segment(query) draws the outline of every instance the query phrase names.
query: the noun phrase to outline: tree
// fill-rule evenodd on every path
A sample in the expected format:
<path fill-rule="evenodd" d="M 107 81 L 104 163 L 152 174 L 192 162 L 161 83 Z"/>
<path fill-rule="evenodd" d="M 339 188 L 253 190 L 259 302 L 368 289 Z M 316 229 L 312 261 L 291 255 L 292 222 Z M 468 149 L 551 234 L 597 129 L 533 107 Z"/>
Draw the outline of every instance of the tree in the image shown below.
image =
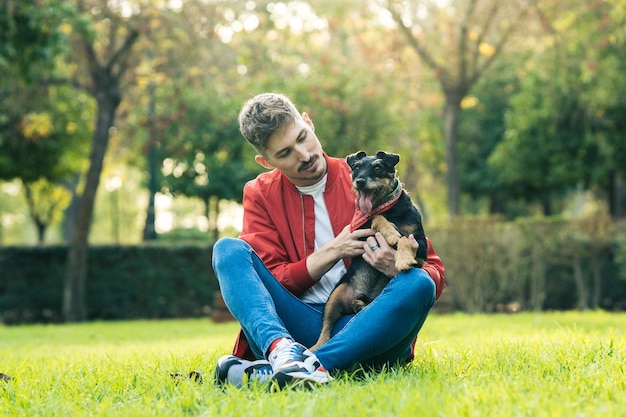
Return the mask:
<path fill-rule="evenodd" d="M 115 114 L 123 96 L 121 87 L 130 63 L 131 50 L 139 35 L 139 30 L 130 28 L 120 15 L 112 12 L 109 8 L 110 3 L 100 2 L 92 4 L 79 0 L 77 4 L 78 10 L 85 16 L 92 16 L 96 13 L 105 13 L 106 19 L 99 22 L 107 27 L 108 38 L 98 39 L 87 27 L 75 26 L 77 53 L 75 58 L 77 66 L 86 70 L 86 74 L 78 74 L 68 82 L 90 93 L 95 100 L 97 111 L 97 119 L 91 142 L 91 152 L 83 189 L 78 201 L 75 220 L 71 232 L 65 275 L 63 310 L 65 320 L 70 322 L 86 320 L 87 314 L 84 299 L 87 259 L 88 240 L 97 189 L 99 185 L 103 162 L 110 136 L 110 130 L 114 125 Z"/>
<path fill-rule="evenodd" d="M 626 105 L 624 101 L 623 73 L 624 67 L 623 51 L 624 39 L 614 33 L 624 33 L 625 16 L 616 11 L 619 2 L 599 1 L 590 3 L 581 1 L 580 7 L 565 6 L 558 3 L 545 12 L 554 16 L 553 23 L 531 61 L 519 68 L 519 90 L 511 100 L 506 122 L 507 130 L 503 140 L 489 158 L 489 164 L 512 191 L 517 189 L 517 196 L 529 201 L 540 201 L 545 214 L 553 213 L 553 204 L 569 191 L 581 187 L 586 190 L 595 190 L 608 197 L 612 216 L 620 216 L 612 203 L 618 199 L 614 185 L 623 176 L 626 157 L 623 133 L 625 128 L 623 116 Z"/>
<path fill-rule="evenodd" d="M 515 1 L 511 2 L 504 2 L 496 0 L 473 0 L 446 2 L 429 1 L 427 2 L 388 0 L 386 6 L 397 26 L 424 64 L 433 71 L 445 96 L 444 113 L 444 136 L 447 171 L 447 184 L 448 208 L 451 216 L 460 215 L 460 183 L 457 150 L 459 117 L 461 110 L 461 103 L 475 84 L 502 53 L 509 39 L 522 23 L 528 21 L 528 16 L 532 2 Z"/>
<path fill-rule="evenodd" d="M 88 129 L 87 123 L 81 115 L 91 110 L 81 94 L 77 95 L 65 87 L 52 85 L 42 81 L 50 75 L 55 62 L 67 49 L 66 23 L 77 16 L 74 9 L 64 2 L 52 0 L 33 0 L 21 2 L 5 1 L 0 6 L 0 74 L 0 158 L 0 178 L 5 179 L 19 178 L 22 182 L 31 217 L 37 229 L 39 242 L 43 243 L 46 228 L 53 222 L 59 219 L 58 211 L 67 205 L 66 195 L 58 185 L 73 171 L 81 166 L 85 148 L 80 144 Z"/>
<path fill-rule="evenodd" d="M 502 179 L 501 171 L 491 164 L 485 163 L 499 143 L 503 141 L 506 128 L 506 116 L 511 96 L 519 90 L 517 73 L 513 69 L 517 67 L 517 61 L 496 63 L 491 75 L 478 81 L 473 93 L 462 102 L 463 111 L 460 123 L 460 131 L 464 133 L 459 136 L 459 164 L 461 176 L 461 189 L 463 196 L 468 196 L 470 202 L 465 206 L 476 213 L 485 210 L 491 214 L 513 215 L 515 211 L 516 203 L 519 198 Z"/>
<path fill-rule="evenodd" d="M 258 171 L 254 166 L 252 151 L 239 132 L 237 118 L 238 108 L 228 101 L 216 95 L 197 95 L 191 93 L 183 95 L 185 118 L 174 121 L 170 124 L 160 143 L 158 159 L 162 167 L 163 176 L 161 181 L 163 192 L 200 199 L 204 204 L 204 212 L 210 227 L 209 232 L 214 241 L 218 239 L 217 220 L 219 212 L 219 202 L 223 200 L 241 201 L 242 195 L 241 191 L 246 181 L 250 180 Z"/>

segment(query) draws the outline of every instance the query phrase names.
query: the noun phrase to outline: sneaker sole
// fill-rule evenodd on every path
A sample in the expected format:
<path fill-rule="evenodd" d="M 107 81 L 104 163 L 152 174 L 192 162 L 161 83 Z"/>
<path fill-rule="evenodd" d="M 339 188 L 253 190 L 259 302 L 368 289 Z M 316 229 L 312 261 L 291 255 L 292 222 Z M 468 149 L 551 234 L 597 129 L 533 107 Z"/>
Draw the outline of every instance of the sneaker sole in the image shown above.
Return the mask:
<path fill-rule="evenodd" d="M 320 371 L 316 371 L 312 373 L 297 371 L 293 372 L 278 371 L 272 377 L 271 382 L 272 390 L 278 389 L 279 390 L 286 387 L 297 388 L 310 388 L 330 382 L 333 378 L 326 372 Z"/>

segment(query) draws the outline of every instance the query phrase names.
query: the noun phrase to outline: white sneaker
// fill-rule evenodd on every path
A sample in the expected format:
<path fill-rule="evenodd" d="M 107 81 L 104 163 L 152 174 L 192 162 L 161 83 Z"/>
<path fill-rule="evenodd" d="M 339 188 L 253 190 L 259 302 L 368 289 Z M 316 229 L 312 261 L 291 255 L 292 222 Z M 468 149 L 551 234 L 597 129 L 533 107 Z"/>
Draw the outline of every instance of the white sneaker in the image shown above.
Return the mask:
<path fill-rule="evenodd" d="M 226 355 L 218 359 L 215 371 L 215 385 L 222 386 L 226 384 L 231 384 L 239 388 L 241 388 L 255 382 L 262 383 L 269 381 L 274 373 L 271 364 L 266 360 L 248 361 L 232 355 Z"/>
<path fill-rule="evenodd" d="M 315 355 L 304 346 L 291 340 L 284 338 L 278 342 L 274 349 L 271 351 L 268 358 L 273 370 L 272 382 L 276 384 L 281 389 L 287 385 L 296 386 L 302 385 L 310 387 L 316 384 L 323 384 L 333 380 L 329 373 L 321 364 Z"/>

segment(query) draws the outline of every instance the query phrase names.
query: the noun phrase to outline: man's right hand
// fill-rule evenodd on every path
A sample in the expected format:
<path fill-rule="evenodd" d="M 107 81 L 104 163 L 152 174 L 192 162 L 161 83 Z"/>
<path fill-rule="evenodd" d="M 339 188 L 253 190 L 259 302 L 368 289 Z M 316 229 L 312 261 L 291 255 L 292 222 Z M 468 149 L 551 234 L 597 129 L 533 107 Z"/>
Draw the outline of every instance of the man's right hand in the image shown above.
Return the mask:
<path fill-rule="evenodd" d="M 312 278 L 318 279 L 331 269 L 335 263 L 341 259 L 362 255 L 364 252 L 364 242 L 367 237 L 374 235 L 373 229 L 360 229 L 350 232 L 350 225 L 348 225 L 333 239 L 325 244 L 324 246 L 316 251 L 307 258 L 307 268 Z"/>

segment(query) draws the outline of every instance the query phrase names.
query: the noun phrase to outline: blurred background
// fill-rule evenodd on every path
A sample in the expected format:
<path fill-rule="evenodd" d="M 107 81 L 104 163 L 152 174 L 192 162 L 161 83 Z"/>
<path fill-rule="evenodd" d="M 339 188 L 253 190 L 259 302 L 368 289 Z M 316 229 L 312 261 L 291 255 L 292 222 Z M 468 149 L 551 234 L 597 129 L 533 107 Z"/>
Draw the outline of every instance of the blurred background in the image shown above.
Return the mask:
<path fill-rule="evenodd" d="M 626 0 L 357 0 L 267 1 L 201 0 L 1 0 L 0 5 L 0 307 L 6 321 L 73 321 L 118 315 L 94 308 L 93 284 L 104 285 L 117 277 L 142 281 L 173 274 L 168 265 L 200 269 L 181 273 L 210 286 L 186 293 L 194 309 L 171 311 L 171 288 L 148 296 L 157 313 L 135 301 L 108 301 L 102 304 L 128 304 L 133 313 L 118 313 L 124 317 L 208 314 L 214 307 L 207 294 L 216 288 L 209 261 L 192 267 L 196 253 L 163 265 L 163 250 L 205 250 L 220 236 L 237 236 L 241 223 L 241 191 L 244 183 L 260 172 L 252 150 L 238 132 L 237 114 L 245 100 L 266 90 L 285 94 L 311 116 L 326 153 L 340 157 L 362 149 L 370 153 L 382 149 L 402 154 L 398 174 L 425 217 L 425 227 L 446 265 L 449 287 L 439 305 L 442 310 L 506 311 L 580 308 L 626 309 L 626 47 Z M 128 250 L 137 251 L 145 266 L 134 265 Z M 44 294 L 32 295 L 33 288 L 45 288 Z"/>

